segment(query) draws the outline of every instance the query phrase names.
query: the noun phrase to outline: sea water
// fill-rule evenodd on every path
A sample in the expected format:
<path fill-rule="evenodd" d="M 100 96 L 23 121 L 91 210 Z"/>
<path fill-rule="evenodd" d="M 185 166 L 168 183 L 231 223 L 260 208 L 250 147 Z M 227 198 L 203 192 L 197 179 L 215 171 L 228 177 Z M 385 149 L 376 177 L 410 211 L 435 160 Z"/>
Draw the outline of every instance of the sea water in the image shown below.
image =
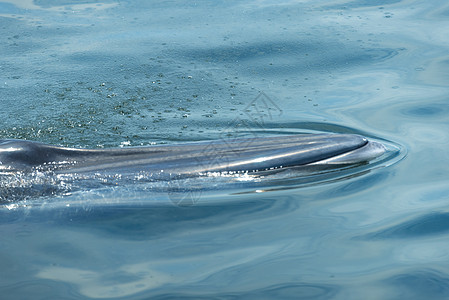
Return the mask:
<path fill-rule="evenodd" d="M 34 199 L 33 206 L 19 201 L 0 207 L 0 293 L 2 299 L 362 299 L 449 299 L 449 151 L 449 39 L 449 7 L 445 1 L 191 1 L 81 1 L 19 0 L 0 1 L 0 139 L 18 138 L 74 147 L 100 148 L 136 146 L 239 137 L 256 137 L 303 132 L 330 132 L 357 133 L 394 144 L 398 153 L 396 159 L 368 172 L 318 184 L 246 189 L 244 176 L 238 189 L 223 189 L 193 180 L 166 193 L 132 187 L 94 190 L 90 192 Z"/>

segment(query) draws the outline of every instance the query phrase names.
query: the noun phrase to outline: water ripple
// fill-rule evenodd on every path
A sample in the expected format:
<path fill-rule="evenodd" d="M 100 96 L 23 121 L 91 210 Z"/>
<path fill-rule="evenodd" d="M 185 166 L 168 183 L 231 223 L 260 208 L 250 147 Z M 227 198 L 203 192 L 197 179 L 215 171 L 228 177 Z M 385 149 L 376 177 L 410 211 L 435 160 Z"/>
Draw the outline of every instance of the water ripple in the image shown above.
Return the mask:
<path fill-rule="evenodd" d="M 443 234 L 449 231 L 449 213 L 435 212 L 415 217 L 412 219 L 373 233 L 368 234 L 363 237 L 365 239 L 379 239 L 402 238 L 412 238 L 432 236 L 436 235 Z"/>
<path fill-rule="evenodd" d="M 394 286 L 401 298 L 412 299 L 449 299 L 449 275 L 432 269 L 421 269 L 393 276 L 390 278 L 385 280 L 388 284 Z"/>
<path fill-rule="evenodd" d="M 181 293 L 169 293 L 157 295 L 151 298 L 160 300 L 167 299 L 248 299 L 329 299 L 334 297 L 339 291 L 338 287 L 332 285 L 304 283 L 292 283 L 290 284 L 286 284 L 271 286 L 250 291 L 244 291 L 232 293 L 233 292 L 228 292 L 208 294 L 191 292 Z"/>

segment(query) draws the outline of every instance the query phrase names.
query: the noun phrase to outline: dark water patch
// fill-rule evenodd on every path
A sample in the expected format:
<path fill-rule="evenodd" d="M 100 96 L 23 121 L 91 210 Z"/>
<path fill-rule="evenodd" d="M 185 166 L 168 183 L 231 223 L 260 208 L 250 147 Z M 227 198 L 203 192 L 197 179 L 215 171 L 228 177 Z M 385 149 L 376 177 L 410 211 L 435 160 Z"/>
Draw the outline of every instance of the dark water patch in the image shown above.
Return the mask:
<path fill-rule="evenodd" d="M 352 195 L 368 190 L 372 187 L 378 185 L 388 179 L 392 175 L 387 172 L 379 172 L 377 173 L 363 176 L 356 179 L 352 180 L 348 183 L 344 183 L 339 185 L 335 188 L 326 189 L 322 192 L 317 195 L 321 199 L 328 199 L 336 197 L 342 197 Z"/>
<path fill-rule="evenodd" d="M 379 6 L 380 7 L 387 5 L 390 5 L 402 2 L 404 0 L 382 0 L 380 1 L 364 0 L 356 1 L 350 1 L 348 2 L 335 5 L 329 5 L 324 7 L 324 8 L 329 9 L 352 9 L 356 8 L 373 7 Z"/>
<path fill-rule="evenodd" d="M 423 119 L 427 118 L 432 119 L 436 118 L 447 117 L 449 113 L 449 107 L 447 103 L 432 103 L 424 104 L 420 101 L 415 103 L 415 105 L 411 105 L 407 107 L 401 108 L 401 113 L 406 116 L 419 118 L 423 118 Z"/>
<path fill-rule="evenodd" d="M 118 205 L 95 207 L 67 207 L 56 209 L 44 209 L 0 210 L 1 223 L 24 222 L 39 224 L 43 223 L 60 228 L 67 227 L 79 229 L 84 228 L 93 232 L 97 232 L 99 236 L 103 236 L 131 240 L 149 240 L 156 239 L 186 231 L 192 232 L 202 230 L 224 227 L 230 224 L 235 224 L 249 217 L 253 220 L 267 216 L 285 214 L 297 209 L 298 203 L 289 201 L 289 197 L 273 199 L 266 197 L 265 198 L 249 201 L 229 203 L 225 205 L 204 205 L 200 203 L 190 206 L 178 206 L 168 203 L 166 205 L 141 207 L 137 205 L 128 207 Z"/>
<path fill-rule="evenodd" d="M 338 286 L 323 284 L 301 283 L 293 283 L 289 284 L 282 284 L 254 290 L 253 291 L 237 292 L 231 292 L 215 293 L 211 294 L 207 293 L 196 293 L 192 292 L 180 293 L 166 293 L 161 295 L 157 295 L 151 298 L 160 300 L 167 299 L 226 299 L 230 300 L 237 299 L 314 299 L 330 299 L 337 295 L 339 290 Z"/>
<path fill-rule="evenodd" d="M 444 10 L 439 10 L 437 14 L 435 15 L 439 16 L 448 17 L 449 15 L 449 9 L 442 9 Z"/>
<path fill-rule="evenodd" d="M 425 270 L 418 270 L 413 272 L 396 275 L 390 278 L 385 280 L 386 284 L 393 286 L 400 298 L 405 299 L 449 299 L 449 277 L 447 273 L 443 273 L 430 269 Z"/>
<path fill-rule="evenodd" d="M 431 236 L 444 234 L 449 232 L 449 213 L 442 213 L 437 212 L 415 217 L 414 219 L 407 221 L 401 223 L 379 231 L 365 235 L 361 238 L 368 240 L 373 239 L 407 238 L 414 238 Z"/>
<path fill-rule="evenodd" d="M 106 62 L 109 65 L 114 65 L 118 62 L 122 63 L 127 61 L 122 60 L 121 57 L 115 54 L 113 55 L 109 55 L 104 53 L 87 51 L 82 51 L 84 52 L 79 52 L 73 53 L 67 56 L 73 63 L 78 64 L 83 64 L 87 66 L 94 66 L 94 65 L 98 68 L 104 68 Z"/>
<path fill-rule="evenodd" d="M 73 288 L 66 284 L 61 284 L 61 283 L 48 280 L 34 280 L 23 281 L 23 280 L 17 283 L 6 284 L 1 286 L 2 298 L 6 300 L 13 299 L 34 299 L 38 300 L 53 299 L 68 299 L 66 300 L 74 299 L 89 299 L 81 295 L 76 292 Z M 30 274 L 22 274 L 25 276 Z"/>
<path fill-rule="evenodd" d="M 39 248 L 39 252 L 42 252 L 49 256 L 53 257 L 55 262 L 57 261 L 64 264 L 64 261 L 83 261 L 88 259 L 90 255 L 76 244 L 65 242 L 55 241 L 51 241 L 53 242 L 48 242 L 43 245 Z"/>
<path fill-rule="evenodd" d="M 237 68 L 252 72 L 261 72 L 265 74 L 273 73 L 278 74 L 299 74 L 305 72 L 355 67 L 382 61 L 392 58 L 398 54 L 399 50 L 386 48 L 370 49 L 364 50 L 358 47 L 348 47 L 338 42 L 318 42 L 314 43 L 309 41 L 293 42 L 283 42 L 277 43 L 273 41 L 227 47 L 223 47 L 204 49 L 185 49 L 177 54 L 189 58 L 199 62 L 209 62 L 217 64 L 227 64 L 228 67 Z"/>

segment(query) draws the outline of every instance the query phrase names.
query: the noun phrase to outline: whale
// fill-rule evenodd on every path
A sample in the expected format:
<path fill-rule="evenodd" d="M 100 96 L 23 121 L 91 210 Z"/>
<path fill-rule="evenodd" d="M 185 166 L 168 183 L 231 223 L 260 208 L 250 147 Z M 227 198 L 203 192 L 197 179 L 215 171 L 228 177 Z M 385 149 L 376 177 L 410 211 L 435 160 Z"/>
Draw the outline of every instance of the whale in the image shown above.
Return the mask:
<path fill-rule="evenodd" d="M 381 143 L 356 134 L 313 133 L 315 134 L 303 134 L 227 139 L 147 146 L 98 149 L 68 148 L 35 141 L 7 139 L 0 140 L 0 204 L 4 205 L 24 200 L 37 200 L 43 197 L 53 197 L 93 191 L 115 189 L 161 192 L 170 194 L 209 189 L 245 188 L 279 186 L 286 184 L 302 184 L 317 183 L 341 177 L 354 176 L 366 171 L 378 161 L 382 161 L 382 157 L 388 149 Z"/>
<path fill-rule="evenodd" d="M 329 168 L 338 168 L 339 166 L 366 163 L 382 155 L 386 150 L 385 146 L 379 142 L 371 141 L 361 135 L 351 134 L 299 134 L 269 137 L 242 138 L 194 142 L 180 144 L 102 149 L 82 149 L 61 147 L 33 141 L 23 140 L 0 140 L 0 174 L 27 173 L 38 171 L 54 174 L 88 175 L 101 174 L 105 175 L 118 174 L 125 176 L 129 176 L 144 172 L 152 174 L 153 178 L 163 178 L 168 174 L 182 176 L 192 176 L 210 173 L 232 173 L 237 172 L 254 173 L 303 166 L 325 166 Z"/>
<path fill-rule="evenodd" d="M 166 193 L 172 198 L 180 193 L 200 190 L 266 187 L 289 185 L 313 184 L 365 173 L 384 159 L 388 151 L 384 144 L 356 134 L 320 133 L 238 138 L 146 146 L 92 149 L 64 147 L 35 141 L 11 139 L 0 140 L 0 204 L 5 205 L 25 200 L 35 200 L 74 195 L 79 195 L 83 198 L 85 192 L 106 193 L 113 189 L 120 195 L 120 190 L 140 192 Z"/>

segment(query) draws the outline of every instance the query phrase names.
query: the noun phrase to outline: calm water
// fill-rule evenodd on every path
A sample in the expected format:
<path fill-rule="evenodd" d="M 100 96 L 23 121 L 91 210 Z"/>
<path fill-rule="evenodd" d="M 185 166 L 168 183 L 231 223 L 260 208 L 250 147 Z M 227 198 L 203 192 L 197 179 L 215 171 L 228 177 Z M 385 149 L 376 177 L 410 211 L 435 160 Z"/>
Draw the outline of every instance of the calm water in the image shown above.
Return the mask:
<path fill-rule="evenodd" d="M 321 184 L 264 190 L 239 189 L 176 193 L 158 193 L 132 189 L 110 189 L 48 199 L 36 199 L 42 206 L 4 206 L 0 208 L 0 291 L 2 299 L 174 299 L 449 299 L 449 291 L 449 75 L 449 7 L 445 1 L 194 1 L 91 1 L 13 0 L 0 2 L 0 138 L 21 138 L 74 147 L 120 147 L 313 131 L 358 133 L 393 142 L 400 150 L 396 160 L 358 176 Z"/>

